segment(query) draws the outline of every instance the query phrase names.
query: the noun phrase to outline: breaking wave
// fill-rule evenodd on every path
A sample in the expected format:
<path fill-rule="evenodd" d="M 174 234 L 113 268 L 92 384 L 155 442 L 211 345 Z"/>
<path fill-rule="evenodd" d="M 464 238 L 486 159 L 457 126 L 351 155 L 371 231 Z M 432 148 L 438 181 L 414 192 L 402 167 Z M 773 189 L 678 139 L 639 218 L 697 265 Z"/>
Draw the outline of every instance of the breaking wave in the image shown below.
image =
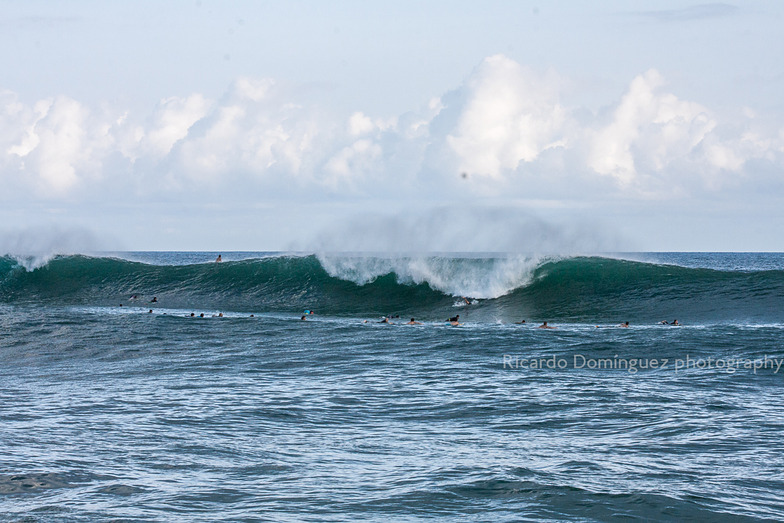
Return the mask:
<path fill-rule="evenodd" d="M 438 318 L 463 302 L 454 297 L 469 297 L 473 303 L 465 312 L 478 320 L 535 318 L 568 321 L 649 321 L 662 319 L 783 321 L 784 317 L 784 270 L 720 270 L 591 256 L 565 257 L 535 257 L 519 255 L 463 256 L 274 255 L 220 263 L 148 263 L 113 257 L 71 255 L 39 260 L 0 256 L 0 301 L 13 304 L 50 303 L 106 306 L 137 305 L 146 308 L 154 296 L 156 308 L 206 308 L 245 311 L 296 311 L 307 308 L 334 315 L 404 314 Z"/>

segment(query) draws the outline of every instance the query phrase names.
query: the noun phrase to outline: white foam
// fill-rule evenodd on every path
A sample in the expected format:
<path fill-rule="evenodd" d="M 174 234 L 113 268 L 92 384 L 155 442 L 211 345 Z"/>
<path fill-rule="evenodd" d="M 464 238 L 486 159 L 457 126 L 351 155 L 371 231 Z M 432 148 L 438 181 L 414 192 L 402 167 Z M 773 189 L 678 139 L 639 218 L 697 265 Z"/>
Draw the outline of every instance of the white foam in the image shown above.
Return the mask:
<path fill-rule="evenodd" d="M 360 285 L 367 284 L 384 275 L 395 273 L 398 283 L 407 284 L 419 284 L 426 283 L 432 288 L 453 296 L 484 299 L 490 299 L 500 297 L 528 284 L 533 280 L 535 270 L 542 262 L 552 258 L 521 255 L 515 255 L 488 257 L 433 256 L 429 255 L 415 256 L 352 256 L 325 254 L 319 254 L 318 259 L 330 276 L 354 282 Z"/>

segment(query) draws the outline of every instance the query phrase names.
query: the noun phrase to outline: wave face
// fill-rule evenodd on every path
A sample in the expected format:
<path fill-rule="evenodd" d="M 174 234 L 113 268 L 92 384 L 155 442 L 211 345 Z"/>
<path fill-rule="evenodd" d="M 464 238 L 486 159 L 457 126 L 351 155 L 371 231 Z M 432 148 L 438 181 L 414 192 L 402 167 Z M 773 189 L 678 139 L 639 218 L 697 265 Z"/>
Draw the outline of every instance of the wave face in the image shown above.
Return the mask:
<path fill-rule="evenodd" d="M 662 319 L 692 322 L 731 321 L 784 322 L 784 270 L 779 262 L 764 270 L 723 270 L 600 257 L 542 258 L 519 256 L 349 256 L 343 255 L 271 256 L 218 263 L 176 263 L 187 258 L 172 252 L 165 263 L 146 263 L 114 257 L 57 256 L 36 267 L 26 260 L 8 256 L 0 258 L 0 301 L 5 303 L 116 306 L 120 304 L 147 307 L 153 296 L 157 297 L 156 308 L 274 312 L 296 312 L 308 308 L 321 314 L 373 316 L 391 313 L 437 320 L 456 311 L 471 321 L 517 321 L 521 319 L 575 322 L 618 322 L 653 323 Z M 459 297 L 469 297 L 473 303 L 469 306 Z"/>

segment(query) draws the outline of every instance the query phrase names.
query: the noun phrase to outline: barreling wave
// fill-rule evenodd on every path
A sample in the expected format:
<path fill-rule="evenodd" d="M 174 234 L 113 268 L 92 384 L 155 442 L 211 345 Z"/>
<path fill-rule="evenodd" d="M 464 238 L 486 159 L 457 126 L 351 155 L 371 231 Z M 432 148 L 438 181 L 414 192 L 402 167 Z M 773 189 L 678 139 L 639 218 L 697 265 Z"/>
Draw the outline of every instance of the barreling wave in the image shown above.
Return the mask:
<path fill-rule="evenodd" d="M 461 309 L 460 316 L 477 321 L 507 321 L 524 319 L 579 322 L 628 321 L 649 323 L 663 319 L 695 322 L 737 320 L 781 322 L 784 318 L 784 270 L 729 271 L 686 267 L 600 257 L 542 258 L 509 255 L 488 257 L 418 256 L 273 256 L 235 261 L 178 265 L 156 265 L 116 257 L 57 256 L 34 268 L 24 260 L 8 256 L 0 258 L 0 302 L 24 304 L 135 305 L 145 307 L 156 296 L 155 308 L 186 308 L 216 310 L 296 312 L 307 308 L 330 315 L 364 315 L 397 314 L 435 319 L 454 314 L 454 308 L 465 303 L 457 297 L 474 298 L 474 304 Z"/>

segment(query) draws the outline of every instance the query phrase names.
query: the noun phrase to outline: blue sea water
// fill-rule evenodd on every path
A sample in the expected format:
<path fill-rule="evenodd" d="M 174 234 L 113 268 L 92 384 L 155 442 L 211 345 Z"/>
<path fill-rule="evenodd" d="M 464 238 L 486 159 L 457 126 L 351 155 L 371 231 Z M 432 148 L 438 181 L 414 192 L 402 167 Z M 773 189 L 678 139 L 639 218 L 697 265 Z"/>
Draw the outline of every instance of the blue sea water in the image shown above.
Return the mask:
<path fill-rule="evenodd" d="M 284 255 L 272 253 L 222 253 L 223 263 L 213 263 L 217 253 L 115 253 L 37 258 L 13 256 L 0 257 L 0 521 L 457 521 L 609 521 L 755 521 L 784 519 L 784 405 L 784 254 L 656 253 L 609 256 L 433 255 Z M 443 321 L 459 314 L 461 326 Z M 544 320 L 557 329 L 537 329 Z M 678 318 L 679 326 L 658 324 Z M 405 325 L 414 316 L 421 325 Z"/>

